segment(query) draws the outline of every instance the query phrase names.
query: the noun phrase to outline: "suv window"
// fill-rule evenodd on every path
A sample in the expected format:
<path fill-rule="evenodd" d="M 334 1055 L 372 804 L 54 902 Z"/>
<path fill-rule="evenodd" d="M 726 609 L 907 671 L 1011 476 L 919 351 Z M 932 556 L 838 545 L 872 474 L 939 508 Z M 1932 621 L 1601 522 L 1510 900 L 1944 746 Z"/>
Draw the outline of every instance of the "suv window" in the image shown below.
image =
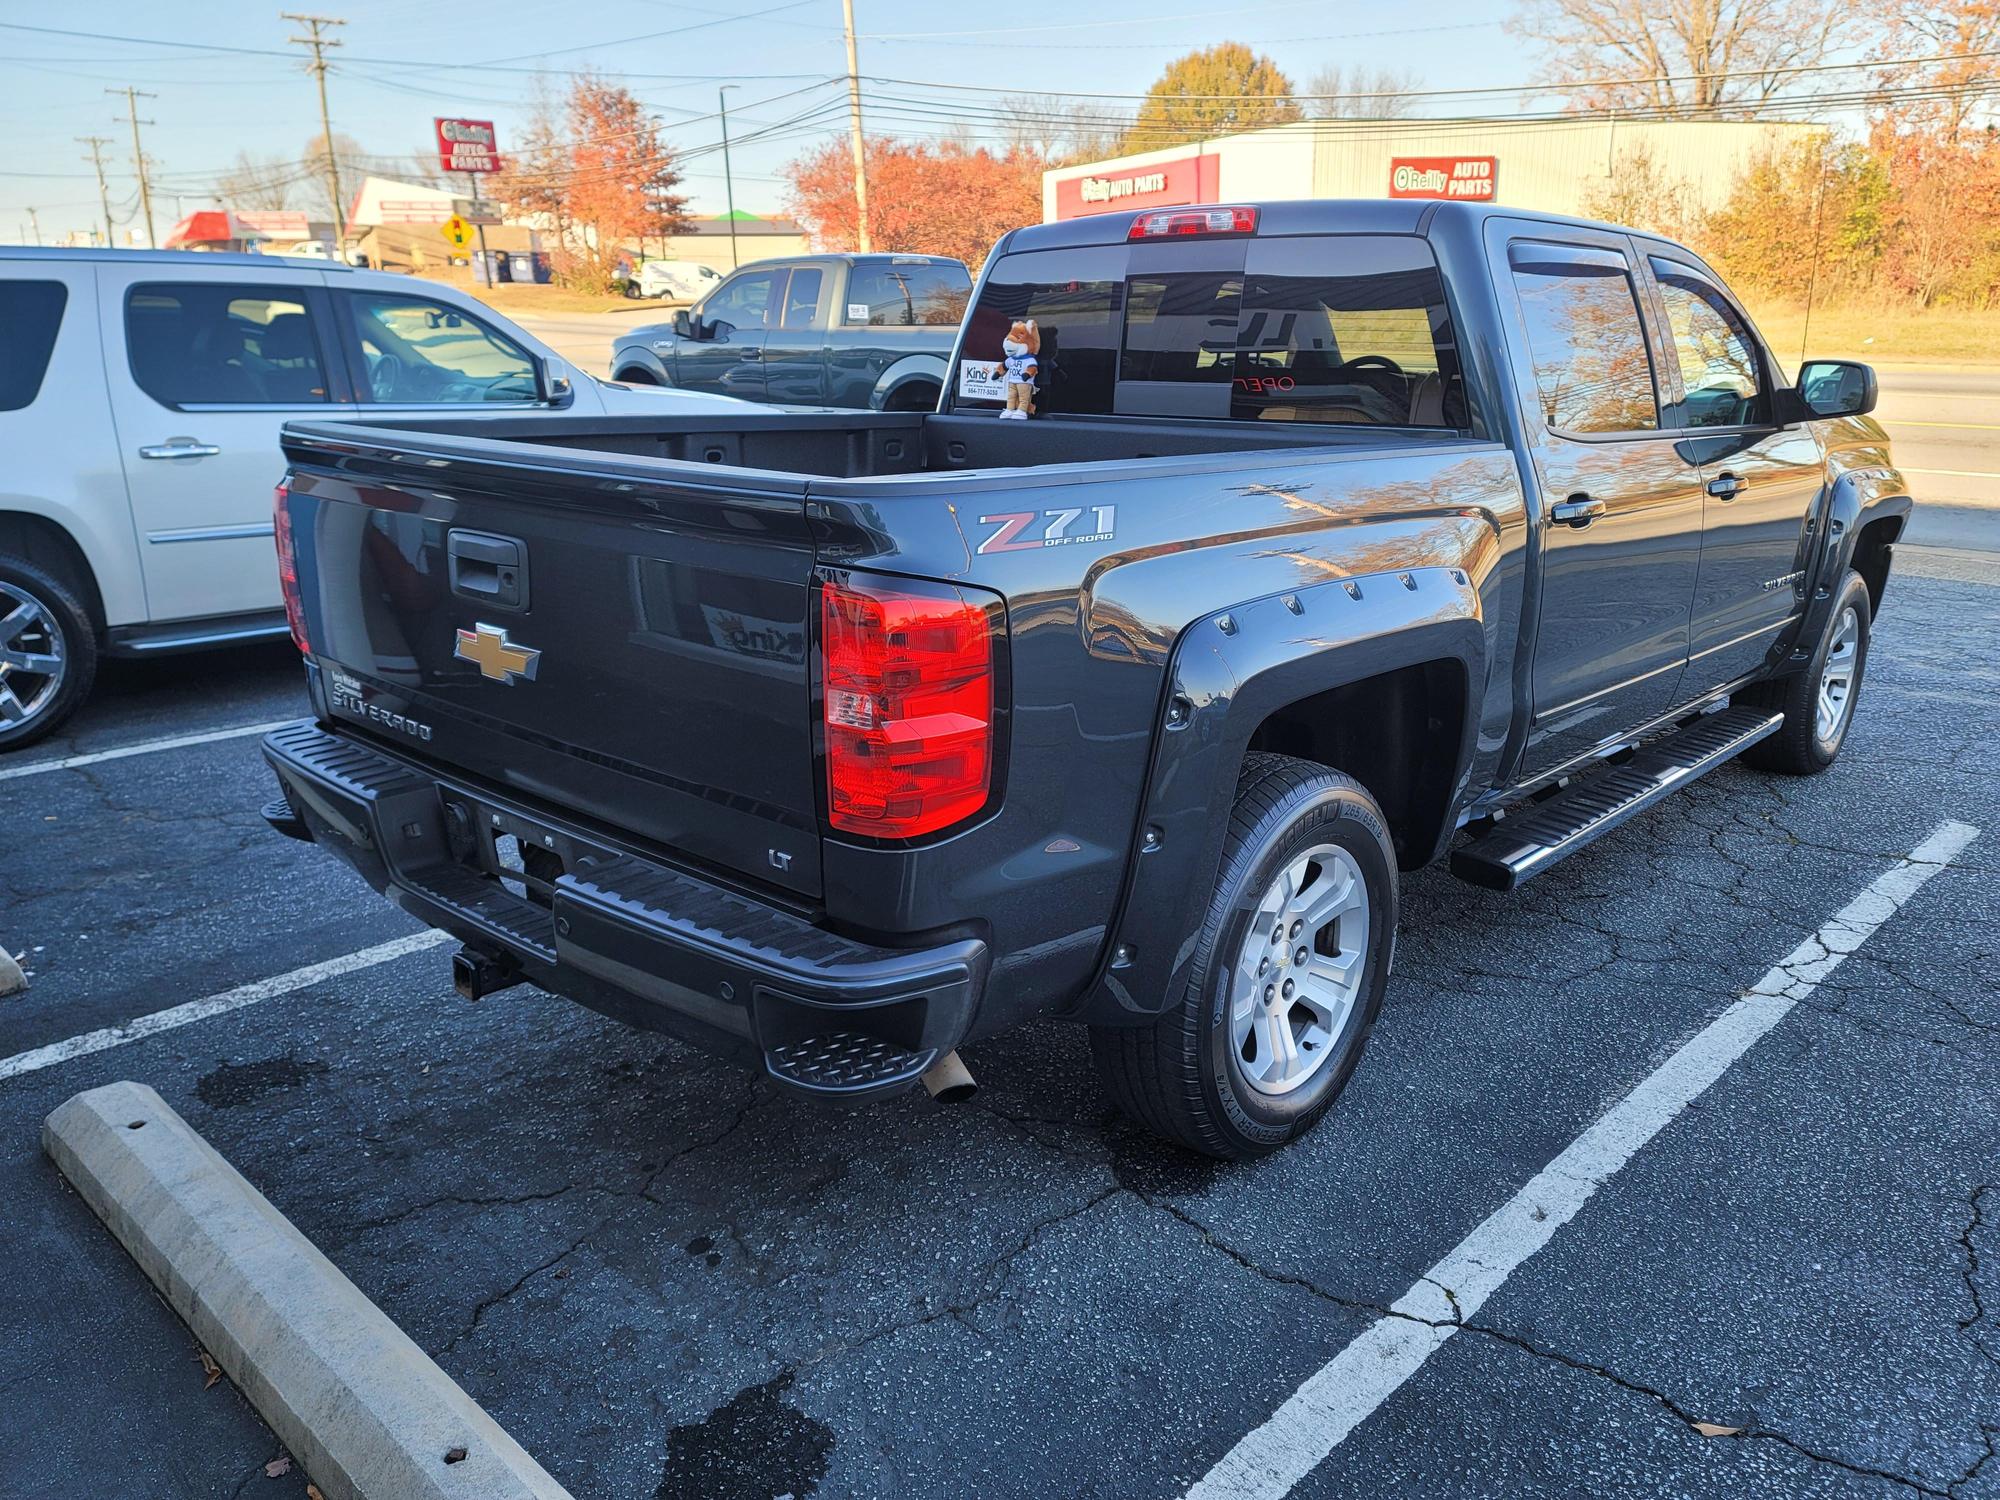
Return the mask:
<path fill-rule="evenodd" d="M 782 326 L 789 330 L 805 330 L 815 327 L 818 305 L 823 283 L 823 271 L 817 267 L 803 267 L 792 270 L 787 294 Z"/>
<path fill-rule="evenodd" d="M 921 262 L 865 262 L 854 265 L 849 273 L 844 322 L 851 326 L 956 326 L 961 320 L 971 291 L 970 275 L 962 265 Z"/>
<path fill-rule="evenodd" d="M 126 297 L 125 322 L 130 368 L 139 387 L 164 405 L 236 404 L 301 405 L 328 401 L 319 342 L 300 287 L 208 282 L 192 283 L 147 283 L 134 286 Z"/>
<path fill-rule="evenodd" d="M 1682 379 L 1683 395 L 1675 413 L 1681 426 L 1692 428 L 1759 424 L 1768 421 L 1769 404 L 1760 375 L 1761 362 L 1745 321 L 1717 286 L 1691 267 L 1656 257 L 1649 261 L 1658 283 Z"/>
<path fill-rule="evenodd" d="M 765 329 L 768 311 L 783 271 L 764 270 L 744 273 L 731 277 L 701 304 L 700 313 L 704 323 L 719 325 L 728 331 Z"/>
<path fill-rule="evenodd" d="M 539 395 L 534 358 L 518 343 L 455 306 L 397 294 L 344 293 L 342 301 L 366 367 L 365 398 L 378 403 L 461 403 L 533 401 Z"/>
<path fill-rule="evenodd" d="M 67 299 L 67 287 L 60 281 L 35 280 L 31 281 L 0 281 L 0 412 L 24 409 L 35 400 L 47 371 Z"/>
<path fill-rule="evenodd" d="M 1030 252 L 1004 256 L 990 272 L 967 324 L 964 365 L 996 357 L 1010 322 L 1032 317 L 1042 338 L 1036 409 L 1053 413 L 1105 413 L 1459 428 L 1469 425 L 1452 323 L 1439 270 L 1428 244 L 1414 236 L 1323 236 Z"/>
<path fill-rule="evenodd" d="M 1526 327 L 1540 406 L 1546 425 L 1557 431 L 1592 434 L 1649 431 L 1660 425 L 1652 362 L 1629 270 L 1621 253 L 1593 248 L 1517 242 L 1509 246 L 1509 257 Z"/>

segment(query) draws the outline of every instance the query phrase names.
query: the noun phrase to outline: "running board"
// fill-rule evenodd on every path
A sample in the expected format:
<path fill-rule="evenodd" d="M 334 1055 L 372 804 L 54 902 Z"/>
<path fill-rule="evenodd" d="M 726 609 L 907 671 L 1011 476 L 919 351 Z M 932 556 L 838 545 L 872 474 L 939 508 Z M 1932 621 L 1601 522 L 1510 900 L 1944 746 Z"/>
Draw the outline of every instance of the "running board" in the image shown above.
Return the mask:
<path fill-rule="evenodd" d="M 1451 852 L 1451 873 L 1472 884 L 1496 890 L 1511 890 L 1779 729 L 1784 716 L 1760 708 L 1732 707 L 1703 717 L 1664 738 L 1641 747 L 1629 760 L 1586 776 L 1547 801 L 1522 814 L 1505 819 L 1484 836 Z"/>

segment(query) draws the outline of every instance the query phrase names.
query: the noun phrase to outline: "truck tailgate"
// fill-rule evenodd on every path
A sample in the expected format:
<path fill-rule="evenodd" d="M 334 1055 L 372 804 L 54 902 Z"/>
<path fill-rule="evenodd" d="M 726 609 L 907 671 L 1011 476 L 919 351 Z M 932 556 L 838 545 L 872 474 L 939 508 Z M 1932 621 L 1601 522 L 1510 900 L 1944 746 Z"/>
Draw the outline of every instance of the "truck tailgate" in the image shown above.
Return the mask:
<path fill-rule="evenodd" d="M 616 832 L 810 896 L 821 888 L 807 625 L 814 555 L 801 482 L 773 475 L 769 486 L 677 484 L 634 472 L 617 457 L 540 449 L 533 470 L 482 456 L 483 440 L 398 441 L 391 452 L 348 437 L 324 443 L 290 430 L 285 445 L 294 467 L 288 500 L 306 629 L 331 716 L 364 728 L 405 751 L 597 820 Z"/>

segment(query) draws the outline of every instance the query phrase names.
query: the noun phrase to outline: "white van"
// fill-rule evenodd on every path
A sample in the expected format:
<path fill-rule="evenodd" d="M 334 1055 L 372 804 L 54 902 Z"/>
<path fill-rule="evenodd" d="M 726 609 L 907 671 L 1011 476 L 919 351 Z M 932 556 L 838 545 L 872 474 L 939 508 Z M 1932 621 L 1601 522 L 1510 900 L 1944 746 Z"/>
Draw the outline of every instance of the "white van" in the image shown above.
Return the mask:
<path fill-rule="evenodd" d="M 517 415 L 535 410 L 668 412 L 715 405 L 716 397 L 613 387 L 581 372 L 489 308 L 447 286 L 323 261 L 246 254 L 0 247 L 0 582 L 0 753 L 52 732 L 87 695 L 100 654 L 139 656 L 225 645 L 287 634 L 272 539 L 272 492 L 284 469 L 278 430 L 287 419 L 439 412 Z"/>

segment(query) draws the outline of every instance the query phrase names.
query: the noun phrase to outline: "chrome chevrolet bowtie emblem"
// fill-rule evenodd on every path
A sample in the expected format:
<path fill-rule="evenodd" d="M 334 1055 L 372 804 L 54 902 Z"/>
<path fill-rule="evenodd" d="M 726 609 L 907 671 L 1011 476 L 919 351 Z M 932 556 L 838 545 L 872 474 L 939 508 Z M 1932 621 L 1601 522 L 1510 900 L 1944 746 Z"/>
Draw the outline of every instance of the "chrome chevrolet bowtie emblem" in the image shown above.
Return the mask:
<path fill-rule="evenodd" d="M 473 630 L 458 629 L 455 655 L 459 658 L 474 663 L 485 677 L 511 686 L 517 677 L 534 681 L 541 651 L 512 644 L 505 629 L 481 623 Z"/>

